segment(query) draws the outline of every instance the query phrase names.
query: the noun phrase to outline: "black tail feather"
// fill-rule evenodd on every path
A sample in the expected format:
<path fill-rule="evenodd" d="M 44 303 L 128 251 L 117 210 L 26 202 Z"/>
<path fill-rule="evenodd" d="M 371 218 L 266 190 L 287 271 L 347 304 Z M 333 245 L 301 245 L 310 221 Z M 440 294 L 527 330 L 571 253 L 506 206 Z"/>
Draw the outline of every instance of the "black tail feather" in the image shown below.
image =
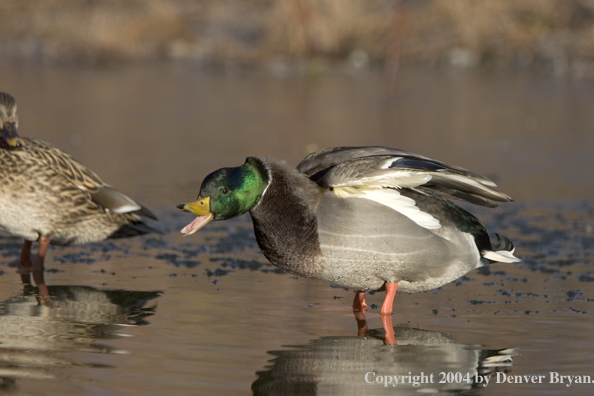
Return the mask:
<path fill-rule="evenodd" d="M 506 237 L 497 233 L 495 233 L 496 238 L 497 236 L 497 240 L 493 245 L 492 243 L 493 250 L 500 250 L 511 251 L 516 248 L 515 247 L 513 243 Z"/>

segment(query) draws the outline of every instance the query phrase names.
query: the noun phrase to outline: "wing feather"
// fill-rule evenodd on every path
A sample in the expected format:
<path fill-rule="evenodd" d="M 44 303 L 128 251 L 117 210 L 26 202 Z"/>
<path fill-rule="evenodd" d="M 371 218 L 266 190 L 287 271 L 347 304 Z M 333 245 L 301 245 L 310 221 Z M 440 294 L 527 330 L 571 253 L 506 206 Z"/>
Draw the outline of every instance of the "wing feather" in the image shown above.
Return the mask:
<path fill-rule="evenodd" d="M 68 154 L 45 142 L 39 140 L 26 138 L 27 143 L 24 147 L 27 151 L 29 161 L 34 161 L 61 175 L 65 178 L 64 182 L 71 185 L 63 187 L 69 190 L 72 185 L 90 195 L 93 203 L 98 205 L 104 209 L 116 213 L 133 213 L 157 220 L 156 216 L 147 209 L 121 192 L 107 184 L 95 173 L 87 167 L 76 160 Z"/>
<path fill-rule="evenodd" d="M 321 186 L 330 189 L 350 186 L 355 187 L 387 187 L 395 189 L 408 188 L 427 189 L 447 197 L 460 199 L 479 205 L 491 207 L 497 206 L 496 202 L 508 202 L 512 200 L 509 196 L 495 189 L 496 184 L 482 175 L 426 157 L 400 150 L 381 147 L 338 147 L 340 148 L 324 149 L 309 155 L 296 167 Z"/>

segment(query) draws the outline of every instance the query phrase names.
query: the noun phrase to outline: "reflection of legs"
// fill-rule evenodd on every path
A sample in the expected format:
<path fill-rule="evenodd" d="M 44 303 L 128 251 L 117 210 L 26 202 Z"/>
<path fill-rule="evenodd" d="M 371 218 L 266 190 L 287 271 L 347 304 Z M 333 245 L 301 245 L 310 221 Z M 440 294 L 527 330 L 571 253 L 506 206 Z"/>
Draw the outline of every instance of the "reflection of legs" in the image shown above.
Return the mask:
<path fill-rule="evenodd" d="M 380 313 L 381 318 L 385 333 L 386 344 L 397 344 L 394 336 L 394 330 L 392 322 L 392 318 L 393 302 L 397 289 L 399 283 L 393 283 L 385 282 L 386 291 L 386 295 Z"/>
<path fill-rule="evenodd" d="M 39 245 L 38 252 L 33 261 L 31 271 L 33 274 L 33 278 L 35 282 L 38 287 L 38 291 L 41 301 L 45 302 L 49 301 L 49 292 L 44 280 L 44 260 L 49 246 L 50 240 L 48 237 L 40 237 L 39 241 Z"/>
<path fill-rule="evenodd" d="M 21 253 L 19 267 L 17 272 L 20 274 L 22 283 L 26 285 L 31 285 L 30 269 L 32 264 L 30 258 L 30 250 L 32 245 L 32 241 L 25 240 L 23 246 Z"/>
<path fill-rule="evenodd" d="M 365 299 L 365 291 L 357 291 L 354 298 L 353 303 L 353 311 L 366 311 L 364 310 L 368 307 L 367 306 Z"/>
<path fill-rule="evenodd" d="M 355 310 L 354 308 L 353 313 L 357 322 L 358 332 L 358 336 L 364 336 L 367 334 L 368 328 L 366 320 L 365 310 Z"/>
<path fill-rule="evenodd" d="M 380 315 L 385 335 L 385 343 L 388 345 L 393 345 L 397 344 L 391 315 Z M 355 311 L 354 309 L 353 313 L 357 322 L 358 330 L 358 336 L 363 336 L 367 335 L 368 327 L 367 325 L 365 311 Z"/>
<path fill-rule="evenodd" d="M 367 307 L 365 300 L 365 291 L 357 291 L 354 298 L 353 303 L 353 311 L 358 327 L 358 336 L 362 336 L 366 335 L 368 329 L 366 320 L 365 316 L 365 312 Z"/>
<path fill-rule="evenodd" d="M 380 315 L 385 334 L 385 341 L 387 345 L 394 345 L 398 343 L 395 339 L 395 335 L 393 326 L 392 317 L 391 315 Z"/>

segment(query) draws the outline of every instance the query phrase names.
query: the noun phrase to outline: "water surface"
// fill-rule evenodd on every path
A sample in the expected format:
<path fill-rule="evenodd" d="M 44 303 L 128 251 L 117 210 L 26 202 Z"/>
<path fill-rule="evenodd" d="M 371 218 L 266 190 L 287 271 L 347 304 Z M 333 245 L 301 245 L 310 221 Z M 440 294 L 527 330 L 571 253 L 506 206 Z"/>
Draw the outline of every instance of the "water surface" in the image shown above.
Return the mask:
<path fill-rule="evenodd" d="M 389 91 L 380 74 L 341 72 L 318 79 L 279 78 L 259 73 L 222 73 L 201 71 L 188 65 L 149 66 L 119 69 L 89 70 L 28 67 L 2 69 L 2 89 L 15 95 L 19 104 L 20 134 L 50 141 L 96 171 L 109 183 L 142 202 L 159 216 L 162 234 L 75 247 L 52 247 L 46 262 L 46 279 L 55 298 L 51 306 L 40 306 L 33 295 L 25 294 L 11 265 L 19 258 L 20 240 L 0 235 L 0 389 L 16 395 L 105 394 L 131 395 L 294 394 L 405 394 L 442 389 L 485 394 L 591 394 L 592 385 L 550 383 L 550 375 L 593 376 L 594 193 L 591 172 L 594 167 L 594 92 L 590 83 L 493 72 L 454 73 L 429 70 L 403 70 Z M 309 149 L 342 145 L 386 145 L 416 152 L 480 172 L 494 179 L 517 202 L 494 209 L 472 208 L 491 231 L 504 234 L 516 243 L 520 264 L 498 264 L 474 272 L 437 290 L 395 298 L 396 345 L 385 345 L 379 310 L 384 293 L 370 295 L 366 336 L 357 336 L 360 325 L 349 308 L 354 292 L 285 274 L 268 264 L 256 245 L 249 216 L 210 225 L 191 237 L 180 237 L 179 230 L 193 217 L 176 211 L 175 204 L 194 199 L 204 175 L 219 167 L 240 165 L 248 155 L 271 155 L 296 165 Z M 389 387 L 365 381 L 377 375 L 402 375 L 412 373 L 475 371 L 492 379 L 486 387 L 479 383 Z M 498 372 L 516 376 L 545 375 L 544 383 L 496 383 Z"/>

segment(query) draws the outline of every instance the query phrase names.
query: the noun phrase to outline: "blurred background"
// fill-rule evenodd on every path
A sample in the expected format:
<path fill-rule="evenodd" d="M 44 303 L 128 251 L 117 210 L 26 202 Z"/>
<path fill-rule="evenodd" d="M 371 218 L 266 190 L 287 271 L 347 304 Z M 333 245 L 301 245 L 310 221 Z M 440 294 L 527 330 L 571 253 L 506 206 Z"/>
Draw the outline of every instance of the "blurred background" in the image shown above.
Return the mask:
<path fill-rule="evenodd" d="M 94 302 L 89 309 L 128 307 L 100 296 L 106 288 L 141 298 L 132 306 L 142 305 L 145 291 L 159 292 L 146 326 L 129 327 L 125 333 L 137 336 L 112 340 L 80 330 L 88 342 L 61 369 L 24 358 L 31 350 L 19 348 L 21 367 L 10 354 L 0 368 L 13 367 L 9 375 L 0 370 L 0 391 L 20 385 L 23 394 L 246 394 L 273 352 L 288 345 L 308 345 L 320 337 L 355 336 L 358 332 L 349 305 L 353 292 L 276 272 L 258 250 L 248 215 L 230 222 L 214 222 L 189 238 L 182 238 L 178 231 L 193 218 L 174 206 L 195 199 L 204 176 L 218 168 L 241 165 L 249 155 L 268 155 L 296 165 L 307 153 L 319 148 L 349 145 L 383 145 L 407 150 L 476 171 L 491 178 L 516 201 L 495 209 L 471 208 L 492 232 L 500 232 L 515 242 L 522 263 L 473 272 L 440 290 L 400 297 L 394 321 L 453 336 L 454 341 L 496 348 L 520 348 L 520 356 L 514 359 L 513 374 L 592 374 L 592 345 L 594 226 L 594 0 L 0 0 L 0 88 L 18 100 L 19 134 L 48 141 L 91 168 L 107 182 L 154 211 L 164 234 L 77 247 L 51 248 L 46 261 L 46 282 L 64 292 L 63 304 L 81 300 L 81 289 Z M 38 309 L 35 297 L 17 295 L 22 288 L 11 265 L 19 259 L 21 241 L 2 234 L 0 238 L 0 315 L 21 339 L 3 346 L 24 345 L 41 319 L 59 315 L 38 338 L 77 338 L 70 330 L 53 330 L 63 324 L 62 310 Z M 542 394 L 554 389 L 545 385 L 501 384 L 480 390 L 482 394 Z M 384 295 L 370 296 L 369 329 L 382 327 L 377 308 Z M 86 345 L 96 340 L 124 353 L 88 354 Z M 368 357 L 392 356 L 394 351 L 379 343 L 383 354 L 374 352 Z M 591 395 L 591 388 L 572 386 L 574 394 Z M 76 312 L 66 319 L 80 328 L 81 315 Z M 110 319 L 118 329 L 130 319 Z M 57 382 L 30 373 L 54 374 Z M 96 325 L 93 321 L 81 324 L 86 329 Z M 27 317 L 11 314 L 10 306 Z M 94 362 L 90 367 L 70 362 Z"/>
<path fill-rule="evenodd" d="M 189 189 L 192 197 L 204 175 L 219 167 L 240 164 L 247 155 L 270 155 L 297 164 L 303 156 L 317 148 L 346 145 L 387 145 L 425 154 L 491 175 L 506 173 L 503 187 L 515 198 L 593 196 L 581 169 L 594 165 L 590 151 L 593 147 L 594 1 L 588 0 L 416 0 L 255 0 L 238 2 L 221 0 L 0 0 L 0 88 L 16 96 L 19 107 L 21 135 L 49 140 L 95 170 L 114 186 L 129 185 L 127 192 L 163 203 L 177 202 Z"/>
<path fill-rule="evenodd" d="M 590 0 L 500 0 L 496 1 L 450 0 L 270 0 L 231 1 L 227 0 L 46 0 L 1 0 L 0 5 L 0 54 L 4 62 L 32 61 L 50 64 L 104 65 L 161 60 L 190 60 L 214 67 L 251 67 L 264 68 L 276 73 L 298 71 L 302 73 L 319 73 L 330 67 L 349 65 L 354 67 L 379 66 L 390 72 L 400 63 L 408 65 L 418 64 L 529 70 L 558 75 L 567 74 L 577 78 L 592 77 L 594 56 L 594 2 Z"/>

